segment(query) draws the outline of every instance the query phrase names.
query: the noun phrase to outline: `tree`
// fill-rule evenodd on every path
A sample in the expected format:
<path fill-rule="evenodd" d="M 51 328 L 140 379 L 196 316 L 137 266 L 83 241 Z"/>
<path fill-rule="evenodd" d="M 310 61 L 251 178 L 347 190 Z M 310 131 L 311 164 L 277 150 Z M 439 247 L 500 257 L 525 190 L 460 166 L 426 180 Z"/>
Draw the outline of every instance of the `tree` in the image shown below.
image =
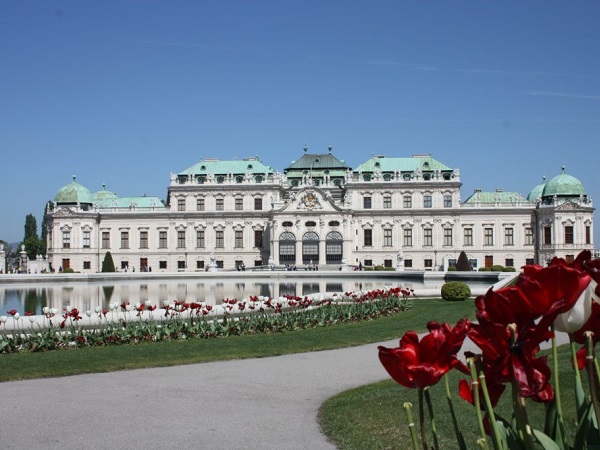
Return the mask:
<path fill-rule="evenodd" d="M 111 253 L 107 251 L 104 258 L 102 265 L 102 272 L 115 272 L 115 268 L 113 259 Z"/>
<path fill-rule="evenodd" d="M 461 251 L 458 258 L 456 265 L 456 270 L 459 271 L 471 271 L 472 269 L 471 265 L 469 261 L 465 252 Z"/>
<path fill-rule="evenodd" d="M 36 259 L 37 255 L 45 253 L 45 245 L 43 245 L 38 235 L 36 217 L 29 213 L 26 217 L 24 229 L 24 238 L 21 244 L 25 246 L 25 250 L 29 259 L 31 260 Z"/>

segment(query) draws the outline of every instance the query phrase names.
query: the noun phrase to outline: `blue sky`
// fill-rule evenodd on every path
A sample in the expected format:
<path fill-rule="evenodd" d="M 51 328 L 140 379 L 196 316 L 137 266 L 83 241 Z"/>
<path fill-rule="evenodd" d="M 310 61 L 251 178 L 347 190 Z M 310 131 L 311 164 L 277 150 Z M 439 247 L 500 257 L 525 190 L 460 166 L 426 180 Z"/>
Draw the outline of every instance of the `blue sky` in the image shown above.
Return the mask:
<path fill-rule="evenodd" d="M 594 1 L 308 1 L 171 1 L 114 0 L 30 1 L 4 0 L 0 2 L 0 152 L 2 156 L 0 238 L 10 242 L 21 241 L 26 214 L 33 213 L 40 224 L 44 206 L 74 176 L 94 193 L 103 185 L 120 196 L 149 195 L 166 198 L 170 172 L 179 172 L 205 157 L 236 158 L 256 156 L 279 171 L 301 156 L 305 143 L 311 152 L 325 152 L 331 144 L 335 155 L 354 168 L 374 154 L 402 157 L 428 152 L 448 166 L 461 169 L 463 201 L 477 188 L 488 190 L 501 188 L 526 194 L 543 178 L 558 175 L 565 164 L 566 172 L 580 179 L 593 199 L 600 202 L 599 168 L 600 126 L 600 2 Z M 598 224 L 594 236 L 600 239 Z"/>

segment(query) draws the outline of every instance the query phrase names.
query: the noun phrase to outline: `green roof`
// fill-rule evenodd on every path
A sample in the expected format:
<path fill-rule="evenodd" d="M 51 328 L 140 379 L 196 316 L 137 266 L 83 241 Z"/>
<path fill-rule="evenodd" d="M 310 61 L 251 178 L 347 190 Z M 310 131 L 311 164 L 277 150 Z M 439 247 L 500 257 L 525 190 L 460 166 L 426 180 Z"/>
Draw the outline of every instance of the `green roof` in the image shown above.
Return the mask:
<path fill-rule="evenodd" d="M 452 171 L 452 169 L 429 155 L 414 155 L 416 156 L 400 158 L 381 156 L 374 156 L 356 168 L 354 172 L 373 172 L 377 171 L 386 172 L 392 172 L 396 171 L 407 172 L 413 172 L 417 170 L 426 171 L 432 171 L 436 170 L 445 171 Z"/>
<path fill-rule="evenodd" d="M 273 169 L 269 166 L 265 165 L 257 158 L 246 158 L 242 160 L 224 160 L 214 159 L 204 159 L 192 166 L 177 174 L 180 175 L 185 175 L 208 174 L 208 173 L 224 175 L 230 174 L 247 174 L 245 173 L 258 174 L 273 173 Z"/>
<path fill-rule="evenodd" d="M 58 204 L 92 204 L 94 200 L 92 193 L 84 186 L 76 182 L 76 177 L 73 175 L 73 181 L 59 190 L 56 195 L 54 201 Z"/>
<path fill-rule="evenodd" d="M 520 202 L 527 201 L 520 193 L 516 192 L 495 191 L 491 192 L 486 192 L 476 191 L 464 202 L 467 204 L 472 204 L 476 202 L 484 204 L 505 203 L 512 203 L 518 201 Z"/>
<path fill-rule="evenodd" d="M 124 197 L 120 198 L 116 197 L 111 199 L 108 198 L 104 199 L 99 199 L 94 203 L 100 208 L 112 208 L 125 209 L 133 207 L 138 208 L 166 208 L 166 207 L 160 198 L 156 197 L 142 196 L 137 196 L 135 197 Z"/>
<path fill-rule="evenodd" d="M 586 195 L 586 190 L 580 181 L 576 178 L 568 174 L 564 173 L 564 166 L 561 174 L 556 176 L 549 181 L 545 186 L 542 193 L 542 197 L 565 196 L 570 196 L 577 197 Z"/>
<path fill-rule="evenodd" d="M 111 202 L 118 198 L 118 196 L 114 193 L 110 191 L 106 190 L 106 187 L 103 183 L 103 189 L 95 193 L 94 194 L 94 203 L 100 204 L 98 203 L 102 202 Z"/>
<path fill-rule="evenodd" d="M 544 182 L 534 187 L 530 192 L 527 197 L 527 200 L 536 202 L 535 201 L 538 199 L 542 197 L 542 195 L 545 185 L 546 187 L 545 176 L 544 178 Z"/>

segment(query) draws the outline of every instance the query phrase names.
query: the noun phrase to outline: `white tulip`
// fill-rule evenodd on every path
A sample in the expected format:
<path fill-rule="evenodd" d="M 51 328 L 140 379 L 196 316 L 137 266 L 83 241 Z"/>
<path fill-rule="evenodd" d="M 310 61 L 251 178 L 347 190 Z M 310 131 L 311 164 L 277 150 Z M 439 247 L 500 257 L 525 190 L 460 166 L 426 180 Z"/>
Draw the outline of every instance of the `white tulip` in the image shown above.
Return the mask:
<path fill-rule="evenodd" d="M 0 317 L 0 322 L 4 324 L 4 322 L 5 324 L 7 320 L 7 316 L 3 315 L 1 316 Z"/>
<path fill-rule="evenodd" d="M 20 314 L 18 312 L 14 314 L 13 317 L 14 320 L 18 320 L 20 318 Z"/>
<path fill-rule="evenodd" d="M 592 300 L 596 282 L 591 282 L 582 293 L 572 308 L 568 311 L 557 316 L 554 325 L 556 330 L 572 334 L 581 328 L 587 321 L 591 315 Z"/>

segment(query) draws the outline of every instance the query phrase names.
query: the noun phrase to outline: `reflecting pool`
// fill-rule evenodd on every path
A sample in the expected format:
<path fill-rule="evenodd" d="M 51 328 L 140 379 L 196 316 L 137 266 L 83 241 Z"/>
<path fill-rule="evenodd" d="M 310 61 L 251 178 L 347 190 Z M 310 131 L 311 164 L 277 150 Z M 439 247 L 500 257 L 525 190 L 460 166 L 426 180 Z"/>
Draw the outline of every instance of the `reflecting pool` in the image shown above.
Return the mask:
<path fill-rule="evenodd" d="M 333 276 L 327 276 L 294 278 L 289 276 L 244 278 L 232 276 L 225 276 L 217 278 L 137 279 L 102 281 L 70 281 L 66 283 L 21 283 L 0 285 L 0 315 L 4 315 L 9 310 L 16 309 L 22 316 L 26 312 L 41 314 L 44 307 L 56 308 L 60 311 L 69 306 L 76 308 L 83 312 L 94 309 L 97 305 L 106 309 L 111 302 L 143 303 L 148 300 L 153 304 L 160 306 L 166 301 L 183 300 L 189 302 L 205 302 L 212 305 L 219 304 L 226 298 L 244 299 L 253 296 L 279 297 L 285 295 L 294 295 L 301 296 L 319 293 L 346 292 L 382 288 L 386 286 L 414 289 L 417 295 L 439 295 L 439 291 L 444 282 L 443 278 L 434 280 L 395 279 L 363 276 L 347 278 Z M 490 281 L 477 281 L 469 283 L 473 293 L 484 292 L 490 285 Z"/>

